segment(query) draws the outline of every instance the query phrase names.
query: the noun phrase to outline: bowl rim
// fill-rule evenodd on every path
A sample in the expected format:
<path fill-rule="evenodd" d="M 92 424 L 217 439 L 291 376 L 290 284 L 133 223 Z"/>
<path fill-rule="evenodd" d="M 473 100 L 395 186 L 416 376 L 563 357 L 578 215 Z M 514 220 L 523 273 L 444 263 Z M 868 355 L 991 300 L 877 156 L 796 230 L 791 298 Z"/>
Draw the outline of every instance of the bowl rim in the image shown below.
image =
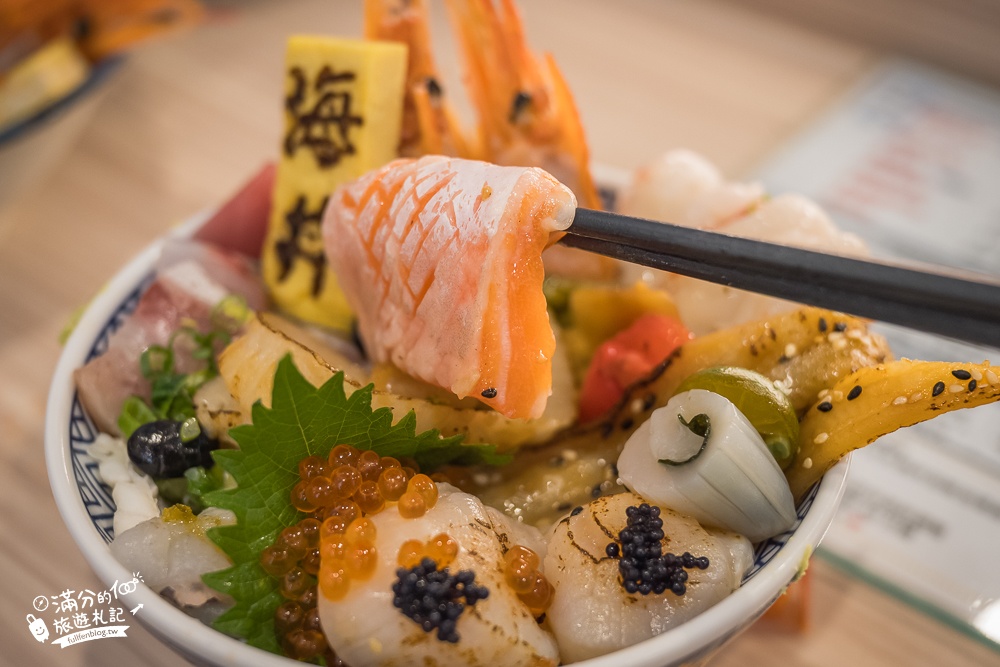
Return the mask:
<path fill-rule="evenodd" d="M 107 544 L 95 529 L 80 494 L 70 455 L 69 423 L 76 395 L 72 376 L 94 347 L 96 334 L 101 332 L 121 304 L 151 273 L 164 243 L 173 238 L 189 238 L 210 214 L 205 213 L 194 217 L 150 243 L 113 276 L 86 308 L 64 346 L 53 375 L 46 406 L 44 449 L 50 487 L 64 523 L 89 565 L 104 584 L 126 581 L 134 576 L 112 557 Z M 625 664 L 641 667 L 658 667 L 707 656 L 748 627 L 804 572 L 809 560 L 830 525 L 843 497 L 850 455 L 825 474 L 802 521 L 772 557 L 754 576 L 726 598 L 674 629 L 606 655 L 574 663 L 583 667 L 609 667 Z M 143 603 L 143 611 L 135 616 L 153 635 L 189 659 L 220 666 L 252 664 L 264 667 L 288 667 L 291 659 L 266 652 L 227 635 L 186 614 L 146 586 L 140 586 L 128 596 L 128 605 Z"/>

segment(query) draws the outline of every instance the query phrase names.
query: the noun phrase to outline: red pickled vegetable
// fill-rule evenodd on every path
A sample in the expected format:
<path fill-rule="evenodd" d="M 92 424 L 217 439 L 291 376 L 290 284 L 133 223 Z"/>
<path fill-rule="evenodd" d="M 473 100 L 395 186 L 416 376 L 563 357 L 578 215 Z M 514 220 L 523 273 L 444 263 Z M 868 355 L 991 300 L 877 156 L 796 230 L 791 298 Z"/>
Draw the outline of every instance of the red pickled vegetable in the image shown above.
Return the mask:
<path fill-rule="evenodd" d="M 640 317 L 631 325 L 600 345 L 595 353 L 585 376 L 580 395 L 580 422 L 588 422 L 599 418 L 618 403 L 626 388 L 647 375 L 677 348 L 694 337 L 677 318 L 651 313 Z"/>

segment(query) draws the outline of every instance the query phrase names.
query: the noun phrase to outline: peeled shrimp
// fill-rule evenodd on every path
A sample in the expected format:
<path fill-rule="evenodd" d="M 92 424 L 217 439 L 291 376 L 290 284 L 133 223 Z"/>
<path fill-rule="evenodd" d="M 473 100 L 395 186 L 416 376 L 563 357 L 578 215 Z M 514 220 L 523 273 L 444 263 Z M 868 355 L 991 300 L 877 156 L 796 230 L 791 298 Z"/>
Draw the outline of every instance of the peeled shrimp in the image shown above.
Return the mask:
<path fill-rule="evenodd" d="M 494 509 L 485 507 L 476 497 L 440 483 L 437 503 L 420 518 L 402 518 L 394 506 L 370 517 L 376 527 L 377 566 L 369 580 L 352 582 L 347 596 L 334 602 L 321 594 L 318 606 L 327 641 L 342 661 L 355 667 L 412 664 L 515 666 L 520 665 L 555 665 L 559 661 L 554 639 L 543 630 L 504 579 L 503 553 L 514 544 L 524 545 L 542 555 L 545 546 L 537 530 L 513 522 Z M 440 641 L 434 632 L 427 632 L 393 605 L 393 585 L 397 579 L 397 557 L 403 542 L 416 539 L 425 542 L 444 532 L 459 544 L 458 555 L 449 567 L 451 572 L 468 569 L 475 573 L 475 584 L 488 588 L 489 596 L 466 608 L 457 620 L 458 642 Z"/>
<path fill-rule="evenodd" d="M 632 182 L 623 193 L 622 210 L 626 214 L 743 237 L 837 254 L 859 256 L 868 254 L 865 245 L 858 237 L 841 231 L 815 203 L 799 195 L 783 195 L 767 200 L 760 185 L 726 182 L 716 168 L 692 151 L 671 151 L 652 163 L 637 170 Z M 627 267 L 627 277 L 643 279 L 670 292 L 685 324 L 697 336 L 790 310 L 795 307 L 790 302 L 690 278 L 637 267 Z"/>
<path fill-rule="evenodd" d="M 661 507 L 659 516 L 663 523 L 663 551 L 680 555 L 686 552 L 710 560 L 707 569 L 688 569 L 687 591 L 679 596 L 670 591 L 645 595 L 625 592 L 619 571 L 619 559 L 608 556 L 607 547 L 612 542 L 621 545 L 618 535 L 627 524 L 626 509 L 646 501 L 630 492 L 600 498 L 565 517 L 555 526 L 544 561 L 544 572 L 557 591 L 546 616 L 546 624 L 555 634 L 562 660 L 567 663 L 600 656 L 655 636 L 693 617 L 723 599 L 739 586 L 743 575 L 752 564 L 752 547 L 747 539 L 737 534 L 704 529 L 695 520 Z"/>
<path fill-rule="evenodd" d="M 702 156 L 689 150 L 678 149 L 667 152 L 655 160 L 635 170 L 630 184 L 622 191 L 620 209 L 623 214 L 662 221 L 681 226 L 708 229 L 715 228 L 750 210 L 764 199 L 764 190 L 760 184 L 727 182 L 717 168 Z"/>

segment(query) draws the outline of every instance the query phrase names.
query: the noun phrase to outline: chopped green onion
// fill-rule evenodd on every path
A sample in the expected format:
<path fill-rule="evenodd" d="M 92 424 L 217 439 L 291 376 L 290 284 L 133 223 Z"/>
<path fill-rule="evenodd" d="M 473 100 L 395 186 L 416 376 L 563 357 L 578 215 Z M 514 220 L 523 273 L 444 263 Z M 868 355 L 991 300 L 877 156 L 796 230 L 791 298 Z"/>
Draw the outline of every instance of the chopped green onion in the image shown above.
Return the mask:
<path fill-rule="evenodd" d="M 225 331 L 232 331 L 234 323 L 237 328 L 248 321 L 253 312 L 243 297 L 235 294 L 230 294 L 223 298 L 214 308 L 211 317 L 213 324 L 219 329 Z"/>
<path fill-rule="evenodd" d="M 201 431 L 200 425 L 195 417 L 191 417 L 183 421 L 180 430 L 180 436 L 182 443 L 190 442 L 197 438 L 200 435 Z"/>
<path fill-rule="evenodd" d="M 146 379 L 151 379 L 156 375 L 164 373 L 171 373 L 173 370 L 174 360 L 172 347 L 167 347 L 159 345 L 152 345 L 144 351 L 140 357 L 140 368 L 143 375 Z"/>
<path fill-rule="evenodd" d="M 118 418 L 117 423 L 123 437 L 127 440 L 135 430 L 144 424 L 158 420 L 159 416 L 139 397 L 133 395 L 126 399 L 123 405 Z"/>

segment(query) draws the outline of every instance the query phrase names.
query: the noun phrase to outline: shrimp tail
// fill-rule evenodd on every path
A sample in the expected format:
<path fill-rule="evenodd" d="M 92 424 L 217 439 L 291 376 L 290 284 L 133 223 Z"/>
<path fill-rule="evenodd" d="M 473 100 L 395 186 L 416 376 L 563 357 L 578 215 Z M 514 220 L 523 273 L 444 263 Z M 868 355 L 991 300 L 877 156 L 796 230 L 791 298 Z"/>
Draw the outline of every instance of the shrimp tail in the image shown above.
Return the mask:
<path fill-rule="evenodd" d="M 366 0 L 364 8 L 364 34 L 367 39 L 395 41 L 406 44 L 408 48 L 408 63 L 399 156 L 416 157 L 429 154 L 440 154 L 458 157 L 471 157 L 469 143 L 450 104 L 446 98 L 434 59 L 428 20 L 428 12 L 425 0 Z"/>

